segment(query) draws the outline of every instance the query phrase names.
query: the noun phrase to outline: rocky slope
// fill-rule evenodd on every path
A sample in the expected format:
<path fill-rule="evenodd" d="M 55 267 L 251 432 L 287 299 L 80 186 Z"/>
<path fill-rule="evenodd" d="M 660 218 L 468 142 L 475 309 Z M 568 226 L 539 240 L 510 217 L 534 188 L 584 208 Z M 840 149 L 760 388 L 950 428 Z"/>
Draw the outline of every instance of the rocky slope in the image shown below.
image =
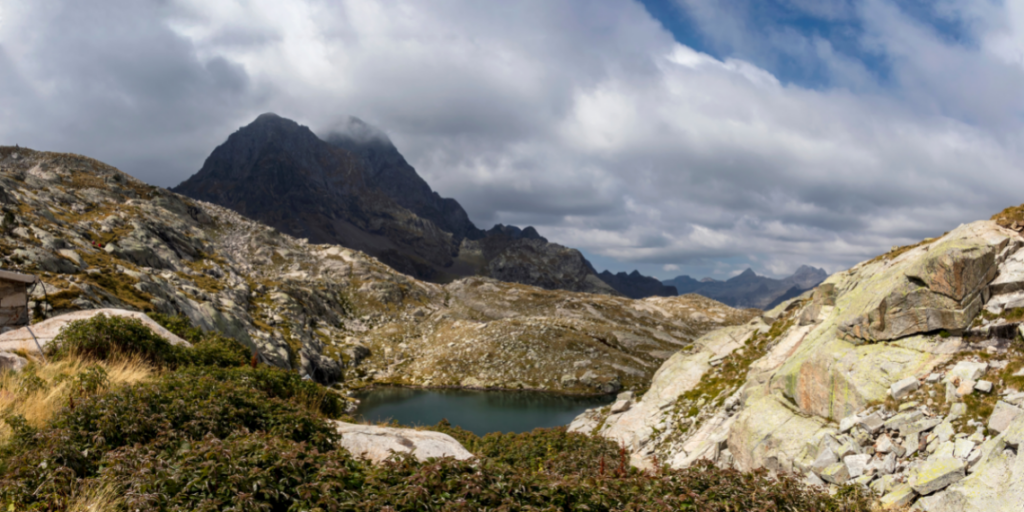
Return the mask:
<path fill-rule="evenodd" d="M 745 322 L 755 314 L 696 296 L 635 300 L 620 297 L 553 291 L 481 277 L 458 280 L 446 285 L 423 282 L 398 272 L 357 250 L 294 238 L 233 211 L 145 184 L 107 165 L 82 156 L 0 147 L 1 265 L 39 275 L 45 284 L 32 290 L 32 308 L 36 317 L 84 309 L 113 308 L 184 315 L 205 330 L 215 330 L 242 341 L 269 363 L 298 370 L 323 382 L 343 381 L 350 387 L 379 383 L 538 389 L 587 394 L 645 387 L 657 367 L 674 352 L 716 327 Z"/>
<path fill-rule="evenodd" d="M 734 307 L 751 307 L 761 309 L 770 309 L 782 301 L 795 296 L 814 287 L 826 279 L 829 275 L 822 269 L 802 265 L 794 274 L 783 279 L 774 279 L 757 275 L 750 269 L 725 281 L 719 281 L 709 278 L 697 280 L 685 275 L 664 281 L 663 284 L 675 287 L 679 294 L 696 293 L 719 301 Z"/>
<path fill-rule="evenodd" d="M 628 297 L 636 299 L 654 296 L 664 296 L 668 297 L 678 295 L 677 289 L 673 286 L 664 285 L 655 278 L 641 275 L 636 269 L 631 273 L 620 272 L 615 275 L 606 270 L 597 275 L 600 279 L 611 286 L 617 291 Z"/>
<path fill-rule="evenodd" d="M 626 394 L 610 407 L 588 411 L 575 420 L 570 429 L 608 437 L 626 446 L 638 467 L 661 463 L 683 468 L 702 458 L 743 470 L 758 468 L 806 474 L 807 482 L 823 485 L 858 483 L 879 493 L 884 508 L 912 505 L 926 511 L 979 510 L 989 511 L 1018 510 L 1023 497 L 1017 484 L 1024 476 L 1024 454 L 1018 454 L 1024 422 L 1024 344 L 1019 332 L 1024 318 L 1024 240 L 1020 234 L 1023 209 L 1013 209 L 990 220 L 963 225 L 941 237 L 896 250 L 831 276 L 812 291 L 786 302 L 743 325 L 725 328 L 705 335 L 690 349 L 675 354 L 656 372 L 650 388 L 640 399 Z"/>

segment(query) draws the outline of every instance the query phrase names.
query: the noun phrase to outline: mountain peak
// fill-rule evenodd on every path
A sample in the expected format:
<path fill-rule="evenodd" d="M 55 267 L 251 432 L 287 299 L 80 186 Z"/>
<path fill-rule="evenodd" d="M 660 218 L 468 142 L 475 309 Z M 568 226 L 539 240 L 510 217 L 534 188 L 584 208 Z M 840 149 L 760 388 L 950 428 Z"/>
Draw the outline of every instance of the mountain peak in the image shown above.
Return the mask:
<path fill-rule="evenodd" d="M 751 268 L 748 268 L 741 273 L 727 280 L 727 282 L 734 282 L 749 281 L 757 278 L 758 277 Z"/>

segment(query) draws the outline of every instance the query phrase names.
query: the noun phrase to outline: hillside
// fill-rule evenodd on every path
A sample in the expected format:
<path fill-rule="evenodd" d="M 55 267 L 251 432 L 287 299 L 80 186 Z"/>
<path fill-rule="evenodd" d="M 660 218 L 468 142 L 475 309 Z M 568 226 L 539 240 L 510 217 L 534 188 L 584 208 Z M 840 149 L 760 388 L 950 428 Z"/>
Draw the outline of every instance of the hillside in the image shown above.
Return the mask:
<path fill-rule="evenodd" d="M 884 510 L 914 505 L 917 511 L 1016 511 L 1024 498 L 1017 483 L 1024 477 L 1024 457 L 1018 452 L 1024 437 L 1024 248 L 1022 208 L 1011 208 L 988 220 L 959 226 L 941 237 L 894 250 L 829 277 L 810 293 L 788 300 L 749 323 L 712 332 L 670 358 L 656 373 L 649 391 L 638 400 L 625 397 L 611 407 L 588 411 L 575 420 L 569 430 L 592 433 L 629 447 L 633 463 L 641 468 L 663 463 L 678 469 L 703 461 L 747 471 L 759 468 L 798 474 L 808 483 L 837 489 L 852 482 L 879 494 Z"/>
<path fill-rule="evenodd" d="M 142 183 L 107 165 L 82 156 L 4 147 L 0 148 L 0 180 L 4 237 L 0 238 L 4 267 L 38 274 L 46 285 L 33 290 L 32 300 L 37 316 L 108 307 L 184 316 L 203 330 L 223 333 L 257 351 L 261 360 L 281 368 L 293 368 L 324 383 L 339 382 L 351 387 L 380 383 L 420 385 L 539 389 L 581 394 L 607 393 L 623 387 L 642 389 L 660 363 L 710 330 L 747 321 L 755 314 L 698 297 L 652 298 L 637 302 L 623 297 L 546 290 L 477 276 L 443 285 L 420 281 L 398 272 L 357 250 L 292 237 L 230 210 Z M 498 230 L 509 243 L 534 242 L 535 231 Z M 328 152 L 324 158 L 342 157 Z"/>

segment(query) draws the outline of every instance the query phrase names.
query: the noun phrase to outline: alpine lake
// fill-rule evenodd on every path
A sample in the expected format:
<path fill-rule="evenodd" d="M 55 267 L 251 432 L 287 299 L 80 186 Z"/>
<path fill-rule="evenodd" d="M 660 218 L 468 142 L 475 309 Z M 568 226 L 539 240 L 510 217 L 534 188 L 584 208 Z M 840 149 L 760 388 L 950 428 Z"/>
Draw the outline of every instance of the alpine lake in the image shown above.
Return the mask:
<path fill-rule="evenodd" d="M 592 397 L 569 396 L 533 391 L 490 391 L 455 389 L 420 389 L 396 387 L 378 387 L 355 396 L 361 401 L 356 414 L 371 423 L 388 422 L 394 421 L 403 426 L 424 426 L 435 425 L 445 418 L 451 424 L 472 432 L 480 437 L 491 432 L 516 433 L 527 432 L 537 428 L 547 428 L 567 425 L 578 415 L 587 409 L 607 405 L 614 401 L 615 395 Z"/>

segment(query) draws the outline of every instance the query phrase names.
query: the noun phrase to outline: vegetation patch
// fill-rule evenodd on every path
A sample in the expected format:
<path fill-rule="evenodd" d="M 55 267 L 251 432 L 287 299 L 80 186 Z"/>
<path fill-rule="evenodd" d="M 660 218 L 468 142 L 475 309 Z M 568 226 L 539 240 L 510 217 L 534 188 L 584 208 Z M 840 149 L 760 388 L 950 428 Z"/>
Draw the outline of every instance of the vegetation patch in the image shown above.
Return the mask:
<path fill-rule="evenodd" d="M 194 347 L 176 346 L 156 334 L 138 319 L 99 314 L 88 319 L 70 322 L 46 347 L 46 355 L 56 360 L 68 358 L 81 358 L 101 360 L 108 360 L 120 357 L 138 358 L 154 366 L 173 368 L 190 365 L 229 367 L 247 363 L 251 355 L 249 349 L 237 341 L 217 334 L 203 335 L 200 339 L 191 326 L 183 328 L 180 320 L 156 316 L 172 329 L 176 330 L 195 343 Z"/>
<path fill-rule="evenodd" d="M 1019 225 L 1024 225 L 1024 205 L 1009 207 L 994 215 L 990 218 L 1002 227 L 1010 228 L 1015 222 Z"/>

